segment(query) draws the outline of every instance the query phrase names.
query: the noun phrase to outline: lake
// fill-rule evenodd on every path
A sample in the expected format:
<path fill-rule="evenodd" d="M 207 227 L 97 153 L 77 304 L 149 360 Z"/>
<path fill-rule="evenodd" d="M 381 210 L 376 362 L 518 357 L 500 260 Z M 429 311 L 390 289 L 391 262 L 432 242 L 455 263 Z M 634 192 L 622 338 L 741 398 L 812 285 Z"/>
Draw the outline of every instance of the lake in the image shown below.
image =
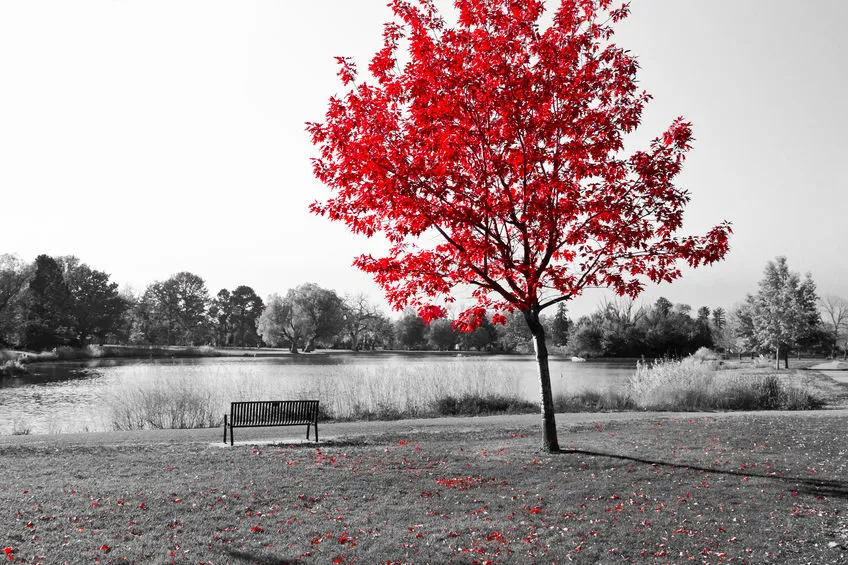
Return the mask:
<path fill-rule="evenodd" d="M 361 409 L 374 410 L 388 406 L 413 414 L 441 396 L 494 391 L 535 401 L 540 395 L 535 361 L 532 356 L 393 353 L 314 353 L 306 355 L 274 357 L 229 357 L 141 360 L 120 360 L 114 359 L 29 365 L 32 374 L 14 378 L 0 378 L 0 434 L 25 433 L 62 433 L 139 427 L 145 417 L 138 415 L 138 406 L 155 407 L 166 422 L 170 412 L 189 404 L 202 406 L 210 425 L 222 417 L 231 401 L 251 399 L 318 398 L 333 415 L 344 417 Z M 635 368 L 635 361 L 594 361 L 574 363 L 566 359 L 552 358 L 550 364 L 554 395 L 585 390 L 605 390 L 623 386 Z"/>

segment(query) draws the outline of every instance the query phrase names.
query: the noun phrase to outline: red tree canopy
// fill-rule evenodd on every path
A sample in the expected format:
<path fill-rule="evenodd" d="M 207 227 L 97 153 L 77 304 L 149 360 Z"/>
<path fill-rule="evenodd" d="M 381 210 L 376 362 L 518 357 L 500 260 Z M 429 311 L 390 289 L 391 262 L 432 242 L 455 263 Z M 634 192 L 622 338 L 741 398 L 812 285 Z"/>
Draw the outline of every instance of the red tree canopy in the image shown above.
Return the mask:
<path fill-rule="evenodd" d="M 720 260 L 728 250 L 729 223 L 723 222 L 702 236 L 678 236 L 689 193 L 673 184 L 693 140 L 690 124 L 680 117 L 644 151 L 623 155 L 623 136 L 636 128 L 649 94 L 636 88 L 637 61 L 626 51 L 610 42 L 613 24 L 628 14 L 626 5 L 612 10 L 611 0 L 562 0 L 549 27 L 540 26 L 544 2 L 533 0 L 454 0 L 459 22 L 451 27 L 438 13 L 432 0 L 394 1 L 390 5 L 397 19 L 385 25 L 384 46 L 370 62 L 371 81 L 359 83 L 354 62 L 340 57 L 340 76 L 349 92 L 331 99 L 324 123 L 307 124 L 313 143 L 321 149 L 313 173 L 333 191 L 329 200 L 312 204 L 312 211 L 346 223 L 354 233 L 385 235 L 392 246 L 385 257 L 359 256 L 354 265 L 374 275 L 393 307 L 415 306 L 426 321 L 445 314 L 442 301 L 452 302 L 452 287 L 472 284 L 477 304 L 460 315 L 458 325 L 467 329 L 477 326 L 485 309 L 535 311 L 580 294 L 585 287 L 611 287 L 622 295 L 638 296 L 646 281 L 670 281 L 680 276 L 679 262 L 695 266 Z"/>

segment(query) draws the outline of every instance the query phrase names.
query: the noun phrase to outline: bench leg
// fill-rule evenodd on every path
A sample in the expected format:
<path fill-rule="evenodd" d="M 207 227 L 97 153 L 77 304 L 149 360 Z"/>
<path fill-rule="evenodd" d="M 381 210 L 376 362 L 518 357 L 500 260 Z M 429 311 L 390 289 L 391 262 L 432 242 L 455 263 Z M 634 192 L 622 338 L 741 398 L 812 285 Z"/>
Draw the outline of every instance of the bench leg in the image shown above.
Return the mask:
<path fill-rule="evenodd" d="M 310 424 L 307 424 L 306 429 L 306 439 L 309 440 L 310 438 Z"/>
<path fill-rule="evenodd" d="M 315 423 L 314 421 L 315 433 L 315 442 L 318 443 L 318 425 L 317 420 Z"/>

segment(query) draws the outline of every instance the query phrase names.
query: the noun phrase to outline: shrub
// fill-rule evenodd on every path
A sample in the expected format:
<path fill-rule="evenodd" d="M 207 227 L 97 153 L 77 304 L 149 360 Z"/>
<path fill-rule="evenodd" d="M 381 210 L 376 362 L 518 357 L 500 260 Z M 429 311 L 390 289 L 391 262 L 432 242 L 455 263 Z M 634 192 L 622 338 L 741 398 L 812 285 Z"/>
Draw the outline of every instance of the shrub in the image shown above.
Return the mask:
<path fill-rule="evenodd" d="M 54 352 L 59 360 L 72 360 L 81 358 L 85 356 L 81 350 L 73 348 L 69 346 L 61 346 L 54 348 L 53 352 Z"/>
<path fill-rule="evenodd" d="M 118 393 L 117 401 L 112 406 L 112 426 L 117 430 L 160 429 L 182 429 L 208 427 L 215 427 L 221 425 L 222 413 L 218 396 L 206 389 L 189 387 L 179 383 L 175 385 L 147 388 L 126 389 Z"/>
<path fill-rule="evenodd" d="M 479 394 L 469 393 L 458 397 L 450 395 L 436 399 L 433 406 L 433 412 L 438 416 L 470 416 L 504 414 L 530 413 L 539 411 L 539 406 L 535 403 L 504 395 L 496 394 Z"/>
<path fill-rule="evenodd" d="M 765 356 L 761 354 L 754 359 L 753 358 L 753 363 L 754 367 L 759 368 L 768 368 L 774 366 L 774 361 L 765 357 Z"/>
<path fill-rule="evenodd" d="M 679 361 L 661 360 L 653 364 L 639 365 L 636 372 L 629 382 L 629 392 L 635 406 L 642 409 L 659 410 L 749 410 L 808 409 L 822 407 L 823 401 L 805 391 L 787 386 L 775 375 L 724 371 L 716 371 L 714 362 L 701 360 L 693 356 Z"/>
<path fill-rule="evenodd" d="M 32 431 L 32 427 L 27 424 L 20 422 L 16 421 L 13 426 L 12 435 L 30 435 Z"/>
<path fill-rule="evenodd" d="M 415 414 L 402 413 L 397 407 L 389 403 L 381 402 L 373 409 L 368 408 L 361 405 L 356 405 L 350 415 L 346 419 L 352 420 L 377 421 L 401 420 L 401 419 L 415 416 Z"/>
<path fill-rule="evenodd" d="M 768 375 L 754 383 L 753 389 L 756 397 L 761 409 L 777 409 L 785 404 L 786 394 L 784 389 L 776 376 L 772 375 Z"/>
<path fill-rule="evenodd" d="M 99 345 L 95 344 L 88 344 L 83 350 L 84 356 L 92 358 L 98 358 L 107 357 L 108 353 L 105 348 Z"/>
<path fill-rule="evenodd" d="M 29 373 L 28 369 L 18 360 L 11 360 L 0 363 L 0 377 L 21 375 Z"/>
<path fill-rule="evenodd" d="M 716 361 L 720 360 L 720 356 L 716 353 L 710 349 L 705 347 L 700 347 L 691 357 L 702 362 L 709 361 Z"/>
<path fill-rule="evenodd" d="M 586 390 L 575 393 L 557 395 L 554 400 L 555 412 L 585 412 L 608 411 L 620 411 L 631 410 L 636 407 L 630 396 L 625 392 L 613 390 L 600 391 L 592 390 Z"/>
<path fill-rule="evenodd" d="M 781 408 L 787 410 L 813 410 L 823 408 L 825 404 L 824 400 L 805 391 L 793 387 L 787 389 L 785 399 Z"/>
<path fill-rule="evenodd" d="M 644 409 L 661 409 L 692 410 L 701 409 L 702 400 L 713 383 L 716 371 L 708 364 L 704 364 L 700 360 L 690 357 L 679 361 L 669 360 L 659 360 L 652 364 L 638 364 L 636 371 L 629 381 L 628 386 L 629 396 L 637 407 Z"/>

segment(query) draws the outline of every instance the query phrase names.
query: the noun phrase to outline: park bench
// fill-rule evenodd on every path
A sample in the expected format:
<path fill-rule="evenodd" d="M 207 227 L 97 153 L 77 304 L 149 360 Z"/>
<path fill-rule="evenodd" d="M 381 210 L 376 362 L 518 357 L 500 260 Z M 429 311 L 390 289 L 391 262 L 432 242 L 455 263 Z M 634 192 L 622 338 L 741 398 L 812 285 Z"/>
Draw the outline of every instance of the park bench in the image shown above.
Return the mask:
<path fill-rule="evenodd" d="M 318 400 L 290 400 L 288 401 L 252 401 L 232 402 L 229 416 L 224 414 L 224 443 L 226 444 L 228 425 L 230 430 L 230 437 L 231 445 L 234 445 L 233 428 L 306 425 L 306 438 L 310 439 L 310 426 L 314 425 L 315 433 L 315 442 L 318 443 Z"/>

